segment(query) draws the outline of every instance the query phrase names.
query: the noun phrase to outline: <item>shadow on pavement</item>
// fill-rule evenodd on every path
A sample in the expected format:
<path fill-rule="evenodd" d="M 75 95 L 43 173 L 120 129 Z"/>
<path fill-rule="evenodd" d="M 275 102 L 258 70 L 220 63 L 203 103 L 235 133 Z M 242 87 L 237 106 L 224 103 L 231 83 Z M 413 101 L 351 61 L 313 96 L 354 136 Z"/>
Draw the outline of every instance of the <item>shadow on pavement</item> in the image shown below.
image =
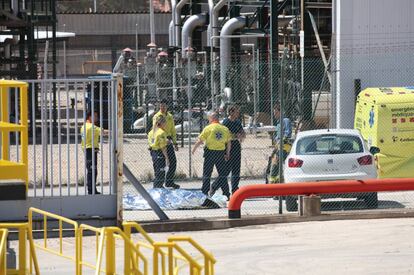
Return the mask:
<path fill-rule="evenodd" d="M 324 211 L 328 211 L 349 210 L 359 210 L 368 209 L 368 208 L 365 202 L 361 200 L 357 200 L 349 201 L 343 200 L 345 201 L 322 201 L 321 206 L 321 210 Z M 406 208 L 403 204 L 395 201 L 378 201 L 378 209 Z"/>

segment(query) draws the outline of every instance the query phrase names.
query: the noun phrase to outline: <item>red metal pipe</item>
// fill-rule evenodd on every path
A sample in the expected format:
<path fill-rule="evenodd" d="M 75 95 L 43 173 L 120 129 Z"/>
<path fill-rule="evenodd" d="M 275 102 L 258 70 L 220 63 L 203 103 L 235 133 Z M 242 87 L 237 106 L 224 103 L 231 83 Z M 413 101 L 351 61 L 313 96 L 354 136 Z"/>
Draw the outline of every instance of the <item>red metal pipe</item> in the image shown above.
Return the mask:
<path fill-rule="evenodd" d="M 229 202 L 228 208 L 229 214 L 229 218 L 241 218 L 241 205 L 245 199 L 249 198 L 266 196 L 270 197 L 275 196 L 301 195 L 322 194 L 348 193 L 394 191 L 407 191 L 414 190 L 414 178 L 406 178 L 404 179 L 383 179 L 361 180 L 342 180 L 336 181 L 314 182 L 289 183 L 283 184 L 261 184 L 245 186 L 236 191 Z"/>

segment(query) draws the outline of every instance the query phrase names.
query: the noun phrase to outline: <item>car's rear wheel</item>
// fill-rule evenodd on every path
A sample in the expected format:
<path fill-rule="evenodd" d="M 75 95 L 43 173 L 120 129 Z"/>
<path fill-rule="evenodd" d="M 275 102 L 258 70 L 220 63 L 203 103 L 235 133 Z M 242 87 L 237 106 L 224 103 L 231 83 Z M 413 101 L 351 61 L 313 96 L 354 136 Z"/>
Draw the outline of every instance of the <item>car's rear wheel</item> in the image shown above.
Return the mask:
<path fill-rule="evenodd" d="M 297 211 L 298 209 L 297 197 L 295 196 L 287 196 L 286 199 L 286 207 L 287 211 L 292 212 Z"/>
<path fill-rule="evenodd" d="M 368 195 L 364 197 L 365 205 L 366 203 L 367 208 L 372 209 L 377 209 L 378 207 L 378 194 L 376 193 L 369 193 Z"/>

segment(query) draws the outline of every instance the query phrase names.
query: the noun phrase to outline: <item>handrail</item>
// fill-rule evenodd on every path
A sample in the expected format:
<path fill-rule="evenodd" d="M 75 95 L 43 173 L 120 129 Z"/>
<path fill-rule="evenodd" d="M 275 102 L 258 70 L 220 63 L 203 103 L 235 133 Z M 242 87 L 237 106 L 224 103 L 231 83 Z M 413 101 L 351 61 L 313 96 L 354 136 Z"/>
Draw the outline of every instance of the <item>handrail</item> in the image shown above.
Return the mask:
<path fill-rule="evenodd" d="M 30 274 L 32 274 L 32 263 L 34 266 L 36 275 L 40 274 L 36 255 L 35 250 L 31 228 L 30 228 L 28 223 L 0 223 L 0 229 L 18 229 L 18 243 L 19 249 L 18 266 L 16 270 L 9 270 L 13 273 L 22 274 L 26 274 L 26 269 L 27 271 L 28 266 L 26 262 L 27 261 L 26 256 L 26 245 L 27 239 L 29 242 L 29 250 L 30 252 L 29 257 L 30 263 L 29 261 Z"/>
<path fill-rule="evenodd" d="M 407 179 L 382 179 L 360 180 L 342 180 L 336 181 L 314 182 L 291 183 L 281 184 L 261 184 L 244 186 L 237 190 L 231 198 L 228 207 L 228 215 L 230 219 L 241 218 L 241 205 L 246 198 L 269 196 L 269 197 L 276 196 L 300 195 L 323 194 L 350 193 L 392 191 L 410 191 L 414 190 L 414 178 L 409 178 Z"/>
<path fill-rule="evenodd" d="M 154 244 L 155 242 L 149 235 L 142 227 L 141 225 L 135 222 L 123 222 L 122 227 L 123 225 L 123 230 L 126 236 L 132 241 L 131 235 L 132 231 L 132 229 L 134 229 L 143 236 L 146 241 L 147 241 L 149 245 L 145 245 L 144 243 L 138 242 L 137 244 L 144 247 L 154 250 Z M 124 266 L 124 273 L 129 275 L 131 267 L 131 262 L 130 262 L 133 257 L 130 249 L 127 245 L 124 248 L 125 259 Z M 166 254 L 165 252 L 161 250 L 162 264 L 162 274 L 164 275 L 166 274 L 166 270 L 165 261 Z M 137 248 L 139 248 L 138 245 Z"/>
<path fill-rule="evenodd" d="M 116 270 L 115 257 L 115 242 L 114 240 L 116 235 L 120 236 L 124 240 L 125 246 L 129 246 L 134 253 L 132 263 L 132 270 L 129 274 L 148 275 L 148 261 L 146 258 L 139 250 L 123 231 L 117 227 L 105 227 L 101 236 L 98 257 L 96 265 L 96 275 L 99 275 L 101 271 L 101 266 L 103 254 L 103 246 L 105 245 L 104 238 L 106 241 L 106 274 L 115 274 Z M 139 270 L 138 259 L 142 260 L 144 265 L 144 271 L 142 272 Z M 123 256 L 126 257 L 126 255 Z"/>
<path fill-rule="evenodd" d="M 195 260 L 183 249 L 175 242 L 154 242 L 153 269 L 153 275 L 159 275 L 158 255 L 162 251 L 161 248 L 163 247 L 168 248 L 168 268 L 169 274 L 173 274 L 174 270 L 174 256 L 173 251 L 174 249 L 178 252 L 188 261 L 190 269 L 190 275 L 200 275 L 201 273 L 202 266 Z"/>
<path fill-rule="evenodd" d="M 7 273 L 7 244 L 8 230 L 6 229 L 0 229 L 0 275 L 6 275 Z"/>
<path fill-rule="evenodd" d="M 216 262 L 216 260 L 212 254 L 206 250 L 199 244 L 191 238 L 186 236 L 173 236 L 168 238 L 168 242 L 186 242 L 190 244 L 201 253 L 204 257 L 204 263 L 205 275 L 214 275 L 214 265 Z"/>
<path fill-rule="evenodd" d="M 96 241 L 95 250 L 96 256 L 96 260 L 97 260 L 99 252 L 100 246 L 100 238 L 104 235 L 103 228 L 99 228 L 84 224 L 81 224 L 79 227 L 78 239 L 79 255 L 78 265 L 79 275 L 82 274 L 82 267 L 85 266 L 95 270 L 96 266 L 96 262 L 95 264 L 86 262 L 87 261 L 83 261 L 83 232 L 86 230 L 90 231 L 95 232 Z"/>
<path fill-rule="evenodd" d="M 80 274 L 79 257 L 80 253 L 78 237 L 79 231 L 79 226 L 77 222 L 67 218 L 39 209 L 30 206 L 28 213 L 28 217 L 30 232 L 32 232 L 33 228 L 33 214 L 35 214 L 43 216 L 43 245 L 37 244 L 35 242 L 34 246 L 49 253 L 68 259 L 74 262 L 76 267 L 76 274 L 78 275 Z M 69 224 L 73 227 L 75 234 L 75 256 L 70 256 L 63 253 L 63 223 Z M 48 238 L 47 234 L 48 228 L 47 224 L 48 222 L 48 218 L 56 219 L 59 223 L 59 250 L 56 250 L 48 248 Z"/>

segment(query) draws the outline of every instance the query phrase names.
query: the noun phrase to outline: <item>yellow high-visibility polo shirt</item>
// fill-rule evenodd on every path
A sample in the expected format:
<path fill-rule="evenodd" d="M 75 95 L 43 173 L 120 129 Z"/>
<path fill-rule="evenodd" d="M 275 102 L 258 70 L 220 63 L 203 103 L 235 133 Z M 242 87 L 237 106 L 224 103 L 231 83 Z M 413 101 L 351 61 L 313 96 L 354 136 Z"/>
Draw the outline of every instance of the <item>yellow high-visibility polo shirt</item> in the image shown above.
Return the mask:
<path fill-rule="evenodd" d="M 157 128 L 154 134 L 154 129 L 151 130 L 148 134 L 148 139 L 149 147 L 153 150 L 159 150 L 163 149 L 167 146 L 168 142 L 166 131 L 160 128 Z"/>
<path fill-rule="evenodd" d="M 225 150 L 226 144 L 231 138 L 231 136 L 230 132 L 227 127 L 224 126 L 218 123 L 211 123 L 203 129 L 202 133 L 199 136 L 200 140 L 204 141 L 207 148 L 207 149 L 217 151 Z"/>
<path fill-rule="evenodd" d="M 81 135 L 81 143 L 82 149 L 99 149 L 99 144 L 101 132 L 101 128 L 92 124 L 93 123 L 87 122 L 81 127 L 80 131 Z M 92 135 L 94 140 L 92 141 Z"/>
<path fill-rule="evenodd" d="M 156 113 L 153 118 L 153 129 L 155 126 L 156 121 L 161 115 L 161 117 L 165 117 L 166 121 L 166 125 L 165 130 L 167 137 L 171 137 L 174 145 L 175 144 L 177 143 L 177 136 L 175 126 L 174 119 L 171 113 L 169 112 L 165 115 L 160 111 Z"/>

